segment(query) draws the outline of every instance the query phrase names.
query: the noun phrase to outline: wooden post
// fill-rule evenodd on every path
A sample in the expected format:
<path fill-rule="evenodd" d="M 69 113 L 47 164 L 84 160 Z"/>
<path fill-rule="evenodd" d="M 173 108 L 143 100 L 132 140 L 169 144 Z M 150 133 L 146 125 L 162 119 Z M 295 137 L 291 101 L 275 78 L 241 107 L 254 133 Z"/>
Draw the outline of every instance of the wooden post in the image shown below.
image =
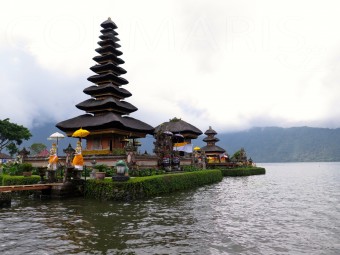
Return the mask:
<path fill-rule="evenodd" d="M 4 192 L 0 192 L 0 208 L 5 207 L 10 207 L 11 205 L 11 193 L 10 191 L 6 191 Z"/>

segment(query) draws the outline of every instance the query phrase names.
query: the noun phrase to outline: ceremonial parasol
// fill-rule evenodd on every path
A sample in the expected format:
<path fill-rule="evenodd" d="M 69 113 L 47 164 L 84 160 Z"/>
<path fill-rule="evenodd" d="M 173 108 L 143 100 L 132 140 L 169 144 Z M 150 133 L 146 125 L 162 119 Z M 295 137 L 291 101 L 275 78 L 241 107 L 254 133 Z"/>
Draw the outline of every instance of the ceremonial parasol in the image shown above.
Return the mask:
<path fill-rule="evenodd" d="M 80 140 L 81 142 L 81 138 L 88 136 L 90 133 L 89 131 L 81 128 L 77 130 L 72 134 L 72 137 L 76 137 L 80 138 Z"/>
<path fill-rule="evenodd" d="M 52 134 L 46 139 L 51 140 L 56 140 L 57 142 L 57 156 L 58 154 L 58 142 L 61 138 L 62 139 L 66 137 L 62 134 L 58 132 L 56 132 Z"/>
<path fill-rule="evenodd" d="M 201 148 L 197 146 L 193 149 L 196 151 L 200 150 Z"/>
<path fill-rule="evenodd" d="M 172 138 L 174 142 L 178 142 L 176 143 L 183 141 L 184 141 L 184 136 L 180 134 L 174 134 Z"/>
<path fill-rule="evenodd" d="M 176 134 L 174 135 L 175 137 L 184 138 L 184 136 L 180 134 Z"/>
<path fill-rule="evenodd" d="M 169 131 L 164 131 L 163 134 L 171 136 L 173 135 L 173 133 Z"/>

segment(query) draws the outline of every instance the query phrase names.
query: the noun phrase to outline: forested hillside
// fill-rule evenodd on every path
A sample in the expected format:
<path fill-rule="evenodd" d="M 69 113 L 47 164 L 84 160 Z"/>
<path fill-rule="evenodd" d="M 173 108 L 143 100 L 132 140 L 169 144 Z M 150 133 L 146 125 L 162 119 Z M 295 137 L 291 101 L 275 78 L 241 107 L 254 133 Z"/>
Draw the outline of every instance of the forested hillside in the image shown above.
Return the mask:
<path fill-rule="evenodd" d="M 289 162 L 312 161 L 340 161 L 340 129 L 315 128 L 305 127 L 282 128 L 276 127 L 268 127 L 264 128 L 253 128 L 247 131 L 231 133 L 219 134 L 218 137 L 220 140 L 219 144 L 227 150 L 230 155 L 241 147 L 244 147 L 248 155 L 252 157 L 257 162 Z"/>
<path fill-rule="evenodd" d="M 248 157 L 252 157 L 255 162 L 289 162 L 312 161 L 340 161 L 340 128 L 336 129 L 303 127 L 284 128 L 276 127 L 265 127 L 263 128 L 253 128 L 246 131 L 230 133 L 225 133 L 219 132 L 216 137 L 221 140 L 216 144 L 227 150 L 227 153 L 231 155 L 242 147 L 246 150 Z M 30 141 L 24 143 L 28 147 L 33 143 L 43 143 L 50 147 L 52 141 L 48 141 L 47 137 L 54 132 L 59 131 L 53 124 L 51 124 L 31 130 L 33 135 Z M 144 153 L 145 149 L 150 154 L 153 150 L 153 142 L 154 140 L 152 136 L 147 136 L 147 138 L 141 140 L 142 144 L 140 152 Z M 60 141 L 59 152 L 69 144 L 70 142 L 74 148 L 77 139 L 67 138 Z M 205 135 L 201 135 L 193 142 L 195 146 L 203 146 L 206 144 L 202 141 Z"/>

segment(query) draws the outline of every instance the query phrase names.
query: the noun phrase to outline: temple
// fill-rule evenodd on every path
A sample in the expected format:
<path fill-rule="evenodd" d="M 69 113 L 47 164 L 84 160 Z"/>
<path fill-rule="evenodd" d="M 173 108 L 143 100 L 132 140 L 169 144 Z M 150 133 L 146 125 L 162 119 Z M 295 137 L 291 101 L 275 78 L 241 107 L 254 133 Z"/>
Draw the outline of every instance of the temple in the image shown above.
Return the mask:
<path fill-rule="evenodd" d="M 179 155 L 184 156 L 184 153 L 192 153 L 192 147 L 191 140 L 196 138 L 203 133 L 202 131 L 190 124 L 178 118 L 174 118 L 166 122 L 162 123 L 155 128 L 154 137 L 156 140 L 154 143 L 155 146 L 154 151 L 160 161 L 159 160 L 158 165 L 164 165 L 164 161 L 171 161 L 171 158 L 179 156 Z"/>
<path fill-rule="evenodd" d="M 160 132 L 167 132 L 165 131 L 171 132 L 174 134 L 181 134 L 183 137 L 185 142 L 191 143 L 191 139 L 195 139 L 200 135 L 202 134 L 202 131 L 196 127 L 180 119 L 175 117 L 167 122 L 165 122 L 159 125 L 155 128 L 154 134 L 156 134 Z"/>
<path fill-rule="evenodd" d="M 209 126 L 209 129 L 204 133 L 207 137 L 206 137 L 202 140 L 208 144 L 200 149 L 205 153 L 209 164 L 210 163 L 225 162 L 228 158 L 227 153 L 226 155 L 226 150 L 214 144 L 220 140 L 214 136 L 218 133 Z"/>
<path fill-rule="evenodd" d="M 96 74 L 89 77 L 87 80 L 95 84 L 86 88 L 83 92 L 92 97 L 76 105 L 78 109 L 85 111 L 85 114 L 60 122 L 56 126 L 70 137 L 74 131 L 80 128 L 90 131 L 90 135 L 86 137 L 86 148 L 83 149 L 83 154 L 87 155 L 102 154 L 115 154 L 115 151 L 123 149 L 126 142 L 130 139 L 143 138 L 148 134 L 153 134 L 154 128 L 146 123 L 128 116 L 130 114 L 138 110 L 135 106 L 125 101 L 125 99 L 133 95 L 121 86 L 128 84 L 127 80 L 120 76 L 127 72 L 119 66 L 125 62 L 120 58 L 122 52 L 116 49 L 121 46 L 116 42 L 119 41 L 118 34 L 115 30 L 118 26 L 109 18 L 101 24 L 102 29 L 99 42 L 98 43 L 100 47 L 95 50 L 99 55 L 94 57 L 93 60 L 98 63 L 90 68 Z"/>

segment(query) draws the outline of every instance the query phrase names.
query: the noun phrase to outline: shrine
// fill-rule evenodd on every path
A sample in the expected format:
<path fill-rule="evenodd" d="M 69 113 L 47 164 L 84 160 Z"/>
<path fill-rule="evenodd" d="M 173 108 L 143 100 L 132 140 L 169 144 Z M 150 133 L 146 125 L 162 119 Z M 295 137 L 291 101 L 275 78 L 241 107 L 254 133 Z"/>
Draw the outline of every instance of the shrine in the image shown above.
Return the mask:
<path fill-rule="evenodd" d="M 207 163 L 222 163 L 227 161 L 228 159 L 228 155 L 226 154 L 226 150 L 214 144 L 220 140 L 214 136 L 218 133 L 209 126 L 209 129 L 204 133 L 207 137 L 206 137 L 202 140 L 207 143 L 207 145 L 201 148 L 207 158 Z"/>
<path fill-rule="evenodd" d="M 176 117 L 165 122 L 156 127 L 154 133 L 154 137 L 156 140 L 154 143 L 155 147 L 154 151 L 157 156 L 158 160 L 158 165 L 168 170 L 173 169 L 179 169 L 180 161 L 180 156 L 184 156 L 184 153 L 192 153 L 193 150 L 191 142 L 192 139 L 196 139 L 198 136 L 202 134 L 202 131 L 190 124 Z"/>
<path fill-rule="evenodd" d="M 133 95 L 121 86 L 128 84 L 127 80 L 121 77 L 127 71 L 119 66 L 125 62 L 119 57 L 123 53 L 117 49 L 121 46 L 116 42 L 119 41 L 116 24 L 109 18 L 101 24 L 102 29 L 99 42 L 98 43 L 100 47 L 95 50 L 99 55 L 92 59 L 98 63 L 90 68 L 96 74 L 89 77 L 87 80 L 95 84 L 84 89 L 84 93 L 92 97 L 76 105 L 78 109 L 85 111 L 85 114 L 60 122 L 56 126 L 70 137 L 76 129 L 83 128 L 91 132 L 86 138 L 86 144 L 81 152 L 85 155 L 119 155 L 124 153 L 124 148 L 128 142 L 135 144 L 140 143 L 134 139 L 143 138 L 148 134 L 153 134 L 154 128 L 146 123 L 131 117 L 128 115 L 138 110 L 135 106 L 125 101 L 125 99 Z"/>

